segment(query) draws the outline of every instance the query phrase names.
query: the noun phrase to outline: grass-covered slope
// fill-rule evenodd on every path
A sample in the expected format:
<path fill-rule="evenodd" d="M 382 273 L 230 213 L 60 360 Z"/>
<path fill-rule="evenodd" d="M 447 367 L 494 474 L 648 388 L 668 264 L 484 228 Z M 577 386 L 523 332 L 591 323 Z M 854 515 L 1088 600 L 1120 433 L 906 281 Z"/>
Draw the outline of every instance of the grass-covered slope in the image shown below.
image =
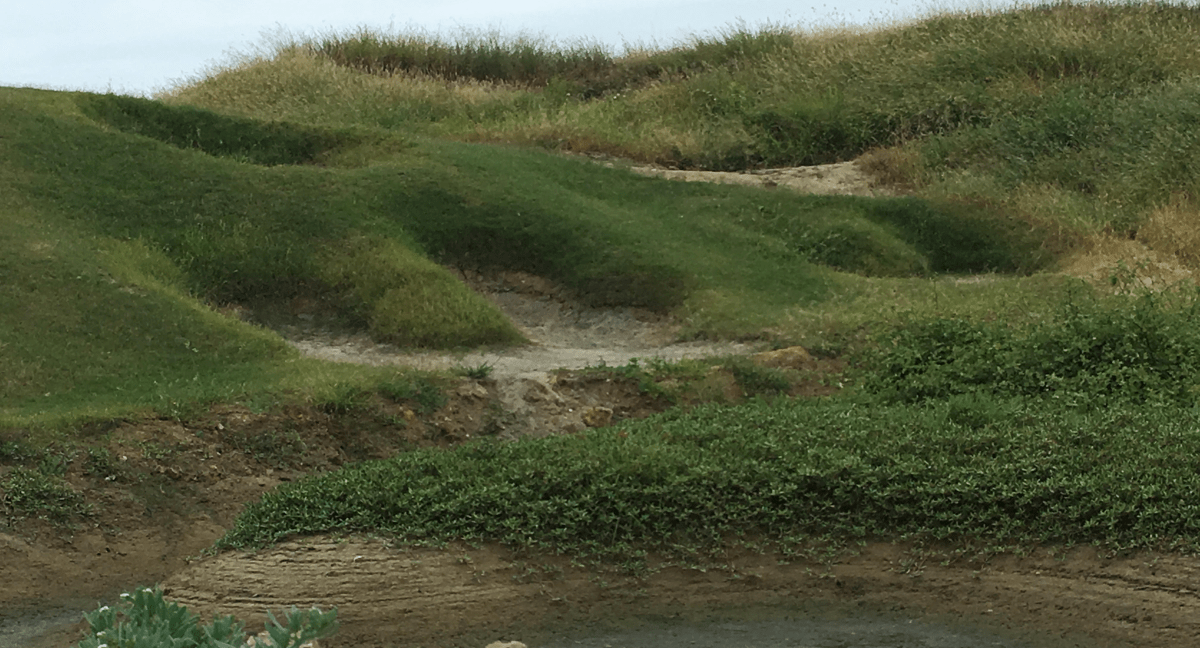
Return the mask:
<path fill-rule="evenodd" d="M 216 304 L 312 296 L 341 300 L 346 309 L 369 321 L 379 304 L 356 292 L 352 279 L 342 286 L 335 275 L 341 246 L 370 237 L 407 241 L 401 228 L 389 222 L 372 222 L 366 187 L 356 186 L 352 178 L 309 165 L 290 164 L 265 167 L 226 155 L 245 148 L 271 157 L 305 155 L 315 146 L 342 138 L 352 145 L 353 135 L 276 127 L 273 132 L 254 122 L 233 123 L 209 112 L 180 109 L 165 110 L 149 101 L 110 96 L 56 96 L 62 115 L 26 109 L 20 92 L 12 91 L 6 110 L 10 156 L 4 162 L 18 173 L 14 189 L 34 206 L 88 234 L 125 240 L 140 239 L 174 263 L 186 288 Z M 379 271 L 392 273 L 394 282 L 440 282 L 445 290 L 467 293 L 451 276 L 406 248 L 396 248 Z M 410 329 L 378 330 L 381 337 L 414 344 L 440 342 L 435 326 L 413 321 Z M 466 342 L 511 341 L 516 335 L 493 313 L 493 322 L 476 321 L 477 338 Z M 85 118 L 90 113 L 117 114 L 122 130 Z M 487 311 L 486 303 L 477 298 L 472 310 Z M 159 139 L 124 132 L 155 132 Z M 206 136 L 222 126 L 228 134 Z M 250 143 L 235 140 L 243 135 Z"/>
<path fill-rule="evenodd" d="M 667 165 L 719 169 L 805 164 L 850 159 L 874 149 L 878 171 L 934 195 L 947 194 L 1000 203 L 1008 212 L 1031 222 L 1056 222 L 1070 229 L 1140 231 L 1166 203 L 1195 218 L 1196 168 L 1200 163 L 1195 123 L 1200 73 L 1200 8 L 1173 3 L 1062 3 L 1028 5 L 1000 12 L 948 13 L 909 23 L 867 29 L 804 33 L 777 26 L 754 31 L 730 30 L 659 50 L 613 53 L 594 46 L 559 47 L 551 43 L 470 33 L 450 40 L 419 33 L 388 34 L 370 30 L 279 43 L 274 56 L 244 59 L 168 93 L 167 101 L 202 105 L 234 113 L 336 125 L 368 124 L 396 130 L 605 153 Z M 1167 248 L 1178 238 L 1164 221 L 1144 237 Z"/>
<path fill-rule="evenodd" d="M 700 409 L 568 438 L 413 454 L 293 484 L 250 508 L 223 544 L 238 547 L 321 530 L 384 530 L 414 539 L 483 538 L 601 552 L 639 547 L 696 549 L 744 532 L 784 541 L 828 532 L 847 538 L 911 534 L 951 540 L 1101 542 L 1119 546 L 1196 545 L 1194 405 L 1200 354 L 1193 295 L 1091 301 L 1086 287 L 1055 309 L 1067 279 L 1040 272 L 1089 235 L 1134 237 L 1190 263 L 1199 259 L 1195 129 L 1200 11 L 1183 5 L 1057 5 L 981 14 L 952 14 L 858 33 L 731 32 L 657 52 L 608 53 L 483 38 L 450 44 L 422 37 L 361 33 L 281 45 L 274 56 L 240 61 L 155 100 L 0 88 L 0 424 L 22 425 L 78 415 L 113 416 L 144 406 L 173 412 L 201 402 L 392 380 L 387 371 L 302 361 L 275 334 L 217 314 L 221 304 L 311 303 L 380 339 L 411 346 L 448 348 L 520 342 L 516 329 L 445 267 L 525 270 L 553 279 L 595 305 L 639 306 L 678 318 L 687 334 L 815 341 L 834 351 L 863 348 L 854 398 Z M 561 152 L 607 153 L 678 166 L 730 168 L 862 158 L 880 178 L 913 191 L 904 198 L 817 197 L 755 188 L 664 182 Z M 939 275 L 985 273 L 987 281 L 957 282 Z"/>
<path fill-rule="evenodd" d="M 263 121 L 121 96 L 2 90 L 0 130 L 8 299 L 4 310 L 6 405 L 28 413 L 48 393 L 81 404 L 104 393 L 138 394 L 132 400 L 235 396 L 269 366 L 294 359 L 278 337 L 217 315 L 207 306 L 312 301 L 383 340 L 406 345 L 448 347 L 517 342 L 519 334 L 489 303 L 473 293 L 434 260 L 469 268 L 521 269 L 554 278 L 596 305 L 634 305 L 689 318 L 694 334 L 752 335 L 786 321 L 788 310 L 822 303 L 832 297 L 838 270 L 869 275 L 920 277 L 932 272 L 1027 271 L 1049 260 L 1035 239 L 986 210 L 913 199 L 877 200 L 811 197 L 649 179 L 579 160 L 508 148 L 405 137 L 376 128 L 315 126 Z M 180 381 L 210 385 L 196 390 Z"/>
<path fill-rule="evenodd" d="M 0 89 L 0 210 L 4 276 L 0 322 L 0 375 L 5 376 L 2 411 L 13 422 L 54 421 L 57 417 L 110 416 L 149 406 L 169 414 L 202 402 L 322 383 L 321 375 L 348 377 L 353 372 L 301 361 L 278 336 L 216 313 L 210 305 L 316 295 L 376 331 L 381 338 L 417 344 L 464 344 L 518 341 L 519 335 L 499 313 L 445 271 L 410 247 L 396 246 L 380 251 L 396 228 L 362 226 L 368 214 L 355 210 L 353 186 L 335 190 L 314 166 L 262 166 L 209 153 L 240 155 L 234 136 L 248 133 L 259 140 L 240 143 L 247 150 L 264 152 L 272 142 L 284 153 L 298 141 L 319 144 L 318 153 L 338 141 L 354 143 L 352 135 L 232 123 L 206 111 L 165 110 L 152 102 L 117 97 Z M 387 283 L 382 291 L 368 291 L 367 280 L 342 272 L 351 246 L 360 260 L 376 261 L 370 281 Z M 408 282 L 436 291 L 441 298 L 431 310 L 424 297 L 401 290 Z M 228 151 L 205 150 L 215 143 L 206 133 L 213 125 L 230 129 L 215 141 L 230 146 Z M 161 140 L 123 131 L 153 131 Z M 108 125 L 123 113 L 122 131 Z M 382 242 L 373 247 L 361 242 L 372 237 Z"/>
<path fill-rule="evenodd" d="M 0 300 L 4 331 L 0 355 L 4 384 L 4 407 L 23 403 L 28 410 L 39 402 L 99 405 L 117 389 L 142 394 L 157 392 L 156 384 L 168 393 L 175 383 L 219 381 L 255 362 L 274 363 L 293 357 L 280 339 L 220 316 L 189 299 L 169 279 L 155 276 L 155 269 L 173 270 L 167 261 L 138 243 L 98 242 L 29 214 L 7 210 L 0 242 L 5 278 Z"/>

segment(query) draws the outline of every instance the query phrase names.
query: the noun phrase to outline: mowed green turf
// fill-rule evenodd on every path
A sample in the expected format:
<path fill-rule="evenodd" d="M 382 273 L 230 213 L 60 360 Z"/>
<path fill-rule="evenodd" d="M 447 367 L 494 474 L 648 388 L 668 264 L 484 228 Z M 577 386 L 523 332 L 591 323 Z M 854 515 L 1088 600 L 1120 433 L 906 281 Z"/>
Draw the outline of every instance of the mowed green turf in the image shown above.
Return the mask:
<path fill-rule="evenodd" d="M 938 271 L 1026 271 L 1046 262 L 1035 242 L 986 212 L 914 199 L 820 198 L 742 188 L 676 183 L 636 176 L 627 171 L 536 151 L 407 137 L 360 127 L 339 129 L 260 121 L 129 97 L 7 89 L 0 92 L 0 164 L 3 169 L 7 288 L 5 373 L 14 384 L 4 397 L 9 412 L 34 413 L 54 403 L 83 405 L 97 397 L 135 402 L 238 395 L 279 362 L 296 360 L 275 335 L 216 315 L 210 306 L 310 300 L 381 340 L 409 346 L 454 347 L 519 343 L 520 335 L 492 305 L 467 289 L 441 262 L 473 269 L 518 269 L 555 279 L 595 306 L 640 306 L 684 318 L 693 335 L 755 336 L 785 321 L 789 310 L 829 301 L 840 272 L 919 278 Z"/>
<path fill-rule="evenodd" d="M 219 314 L 187 292 L 179 269 L 167 257 L 138 240 L 124 241 L 87 234 L 19 203 L 12 191 L 4 191 L 0 235 L 0 376 L 0 427 L 58 426 L 82 420 L 106 420 L 144 414 L 186 417 L 210 402 L 257 401 L 265 405 L 289 391 L 303 398 L 328 398 L 352 385 L 372 386 L 396 379 L 396 372 L 344 367 L 303 359 L 274 333 Z"/>
<path fill-rule="evenodd" d="M 216 313 L 209 305 L 250 298 L 284 300 L 306 292 L 314 279 L 318 238 L 302 228 L 327 226 L 337 237 L 336 212 L 319 190 L 290 198 L 278 178 L 253 176 L 260 167 L 224 160 L 105 129 L 81 115 L 78 95 L 4 89 L 0 144 L 0 240 L 3 275 L 0 315 L 0 375 L 5 376 L 0 408 L 6 425 L 30 425 L 84 417 L 103 419 L 144 411 L 180 416 L 201 403 L 251 398 L 291 390 L 305 397 L 336 391 L 342 383 L 369 383 L 390 380 L 388 372 L 301 360 L 276 334 Z M 376 272 L 385 277 L 433 277 L 425 283 L 452 287 L 444 296 L 459 299 L 459 311 L 476 315 L 476 334 L 506 341 L 519 339 L 510 326 L 441 268 L 414 253 L 392 255 Z M 300 193 L 313 183 L 295 177 L 289 181 Z M 350 295 L 348 309 L 366 309 Z M 320 223 L 312 214 L 335 214 Z"/>

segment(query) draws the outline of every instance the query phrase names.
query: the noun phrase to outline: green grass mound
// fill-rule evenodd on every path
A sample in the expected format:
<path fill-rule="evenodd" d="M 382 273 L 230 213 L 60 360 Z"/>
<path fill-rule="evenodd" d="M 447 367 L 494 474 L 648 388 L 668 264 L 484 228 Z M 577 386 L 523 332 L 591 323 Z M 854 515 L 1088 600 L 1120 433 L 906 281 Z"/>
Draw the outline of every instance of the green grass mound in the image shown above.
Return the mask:
<path fill-rule="evenodd" d="M 137 240 L 165 258 L 183 289 L 217 304 L 312 296 L 343 307 L 351 314 L 396 320 L 400 304 L 378 305 L 387 293 L 361 287 L 362 275 L 338 274 L 350 260 L 335 258 L 338 250 L 351 248 L 355 238 L 367 233 L 399 242 L 386 250 L 392 257 L 379 260 L 396 289 L 406 285 L 440 286 L 434 292 L 448 295 L 445 309 L 435 309 L 431 320 L 412 315 L 406 321 L 377 327 L 383 339 L 422 346 L 515 342 L 520 337 L 486 301 L 472 294 L 446 271 L 423 259 L 399 223 L 384 221 L 366 205 L 372 188 L 333 169 L 293 166 L 262 168 L 259 164 L 307 161 L 329 144 L 300 129 L 226 118 L 204 111 L 166 107 L 156 102 L 81 94 L 77 102 L 93 112 L 99 107 L 112 108 L 104 119 L 120 121 L 131 132 L 149 132 L 164 141 L 105 129 L 86 121 L 62 94 L 56 107 L 63 116 L 31 108 L 29 92 L 11 91 L 8 125 L 12 135 L 12 153 L 4 163 L 19 174 L 13 188 L 31 207 L 63 220 L 91 236 L 122 241 Z M 466 340 L 444 332 L 444 325 L 461 317 L 458 330 L 472 329 Z M 187 135 L 199 128 L 204 141 L 173 141 L 173 137 Z"/>
<path fill-rule="evenodd" d="M 608 52 L 591 45 L 570 46 L 491 34 L 464 34 L 456 37 L 363 30 L 277 43 L 274 56 L 241 59 L 164 97 L 235 114 L 340 126 L 356 124 L 466 139 L 536 145 L 560 150 L 597 152 L 678 167 L 721 169 L 799 165 L 838 161 L 886 148 L 882 173 L 931 194 L 992 201 L 1024 219 L 1074 230 L 1135 233 L 1152 210 L 1182 195 L 1195 210 L 1197 154 L 1195 130 L 1200 14 L 1194 5 L 1165 3 L 1078 4 L 1068 2 L 1025 5 L 1004 11 L 950 12 L 909 23 L 864 30 L 808 32 L 773 25 L 756 30 L 732 29 L 660 49 Z"/>
<path fill-rule="evenodd" d="M 943 273 L 1031 274 L 1049 268 L 1080 239 L 1105 230 L 1187 250 L 1195 209 L 1194 82 L 1199 13 L 1186 5 L 1053 5 L 949 15 L 874 30 L 810 33 L 782 29 L 731 30 L 656 51 L 609 52 L 479 34 L 449 41 L 420 34 L 383 35 L 368 30 L 280 44 L 271 56 L 241 59 L 155 101 L 107 95 L 0 89 L 0 213 L 12 224 L 3 235 L 14 287 L 6 295 L 4 367 L 22 413 L 46 394 L 73 394 L 80 404 L 120 385 L 169 394 L 233 393 L 294 359 L 276 336 L 204 312 L 207 305 L 312 303 L 381 340 L 409 346 L 448 348 L 519 343 L 522 337 L 490 303 L 465 288 L 451 269 L 528 271 L 553 279 L 593 306 L 637 306 L 677 318 L 685 336 L 797 339 L 840 351 L 909 314 L 1038 319 L 1057 292 L 1051 279 L 1004 277 L 977 288 L 925 281 Z M 603 153 L 674 165 L 725 169 L 838 160 L 862 154 L 875 173 L 917 191 L 908 198 L 820 197 L 636 177 L 622 169 L 504 144 Z M 131 339 L 147 341 L 130 361 Z"/>
<path fill-rule="evenodd" d="M 374 229 L 383 245 L 369 251 L 357 250 L 360 229 L 369 230 L 370 211 L 353 206 L 364 199 L 350 181 L 339 184 L 332 170 L 309 166 L 263 166 L 112 129 L 86 116 L 79 106 L 122 101 L 93 95 L 2 89 L 0 129 L 0 257 L 5 279 L 0 295 L 1 419 L 6 426 L 51 425 L 82 419 L 101 419 L 148 411 L 177 417 L 211 401 L 274 398 L 288 391 L 300 399 L 321 399 L 341 385 L 372 386 L 396 371 L 330 366 L 303 360 L 276 334 L 217 313 L 212 305 L 313 296 L 387 340 L 418 346 L 456 346 L 518 342 L 522 337 L 496 309 L 422 254 L 399 227 L 384 224 Z M 193 114 L 137 99 L 130 105 L 157 114 Z M 352 262 L 370 267 L 371 273 L 344 271 Z M 404 291 L 415 284 L 425 293 Z"/>
<path fill-rule="evenodd" d="M 521 335 L 488 301 L 471 292 L 443 263 L 474 270 L 522 270 L 552 278 L 594 306 L 634 306 L 677 316 L 694 336 L 757 336 L 792 325 L 794 309 L 819 307 L 836 297 L 848 272 L 855 277 L 924 277 L 941 272 L 1031 272 L 1052 260 L 1036 236 L 992 207 L 949 201 L 806 196 L 739 187 L 667 182 L 544 152 L 397 135 L 375 127 L 334 128 L 237 117 L 129 97 L 0 89 L 0 122 L 5 261 L 13 278 L 1 317 L 11 333 L 3 349 L 9 412 L 106 411 L 117 402 L 173 404 L 197 398 L 236 397 L 261 377 L 276 385 L 283 365 L 296 359 L 274 334 L 218 316 L 211 305 L 313 303 L 349 326 L 361 327 L 380 340 L 413 347 L 455 348 L 520 343 Z"/>
<path fill-rule="evenodd" d="M 493 344 L 497 342 L 497 331 L 510 331 L 512 326 L 497 310 L 478 308 L 479 297 L 441 267 L 393 240 L 351 240 L 327 251 L 322 258 L 321 277 L 347 302 L 347 309 L 366 323 L 373 337 L 406 346 L 449 347 Z M 514 332 L 508 341 L 520 340 Z"/>
<path fill-rule="evenodd" d="M 884 277 L 926 276 L 941 273 L 968 274 L 992 272 L 1005 273 L 1029 273 L 1049 266 L 1055 257 L 1047 242 L 1047 233 L 1004 214 L 994 206 L 942 200 L 933 201 L 911 198 L 864 198 L 811 196 L 798 206 L 763 203 L 756 214 L 742 216 L 748 225 L 782 239 L 813 262 L 865 276 Z"/>
<path fill-rule="evenodd" d="M 240 385 L 254 374 L 251 365 L 280 363 L 294 359 L 294 354 L 279 338 L 208 310 L 180 290 L 178 269 L 161 254 L 136 241 L 99 240 L 80 235 L 26 210 L 7 209 L 0 246 L 6 280 L 0 294 L 0 319 L 4 332 L 0 355 L 4 386 L 1 412 L 46 415 L 65 408 L 100 413 L 120 401 L 167 408 L 184 393 L 215 395 L 226 391 L 215 386 L 227 381 Z"/>
<path fill-rule="evenodd" d="M 80 95 L 79 102 L 82 112 L 97 121 L 127 133 L 153 138 L 182 149 L 194 149 L 208 154 L 266 166 L 315 163 L 328 156 L 334 148 L 358 143 L 349 131 L 337 132 L 279 122 L 266 123 L 251 119 L 225 116 L 207 110 L 190 107 L 170 107 L 159 102 L 139 98 L 109 94 L 105 95 Z"/>

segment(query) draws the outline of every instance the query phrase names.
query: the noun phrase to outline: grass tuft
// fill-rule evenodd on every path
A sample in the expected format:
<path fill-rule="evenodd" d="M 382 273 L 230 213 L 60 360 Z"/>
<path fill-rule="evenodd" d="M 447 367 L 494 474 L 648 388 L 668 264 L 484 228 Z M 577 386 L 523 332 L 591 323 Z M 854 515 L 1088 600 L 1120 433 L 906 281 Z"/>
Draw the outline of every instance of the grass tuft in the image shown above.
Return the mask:
<path fill-rule="evenodd" d="M 91 505 L 85 503 L 83 496 L 67 484 L 60 474 L 54 474 L 55 471 L 36 471 L 18 466 L 12 468 L 0 483 L 0 511 L 7 517 L 37 517 L 59 525 L 65 525 L 91 514 Z"/>

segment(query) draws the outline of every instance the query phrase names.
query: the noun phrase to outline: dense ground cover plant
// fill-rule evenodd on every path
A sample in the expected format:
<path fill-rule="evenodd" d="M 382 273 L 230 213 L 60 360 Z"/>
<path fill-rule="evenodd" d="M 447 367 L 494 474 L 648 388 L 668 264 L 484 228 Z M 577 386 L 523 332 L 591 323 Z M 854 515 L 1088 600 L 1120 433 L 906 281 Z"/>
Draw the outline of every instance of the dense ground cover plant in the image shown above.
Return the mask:
<path fill-rule="evenodd" d="M 139 588 L 121 595 L 121 601 L 116 607 L 104 606 L 84 615 L 92 634 L 78 643 L 76 648 L 160 648 L 166 646 L 182 648 L 244 648 L 249 645 L 242 623 L 229 616 L 220 617 L 207 624 L 200 624 L 198 617 L 179 604 L 165 600 L 160 588 Z M 281 622 L 269 611 L 267 628 L 268 642 L 252 644 L 274 648 L 298 648 L 306 642 L 333 634 L 337 630 L 336 609 L 324 613 L 318 609 L 302 610 L 292 607 Z"/>
<path fill-rule="evenodd" d="M 718 549 L 737 535 L 780 540 L 818 536 L 846 540 L 904 537 L 999 546 L 1011 543 L 1101 543 L 1114 547 L 1195 547 L 1200 539 L 1200 515 L 1187 494 L 1200 484 L 1192 458 L 1200 446 L 1196 409 L 1124 403 L 1089 411 L 1061 407 L 1051 399 L 1008 399 L 977 394 L 966 400 L 939 400 L 916 405 L 888 404 L 872 398 L 759 402 L 733 407 L 704 406 L 579 435 L 506 443 L 482 441 L 449 451 L 413 452 L 389 460 L 366 463 L 285 486 L 249 506 L 217 548 L 262 546 L 294 534 L 359 531 L 391 533 L 405 541 L 490 540 L 584 554 L 626 557 L 648 549 L 681 554 Z"/>
<path fill-rule="evenodd" d="M 83 495 L 74 489 L 54 470 L 43 466 L 36 470 L 15 466 L 0 478 L 0 514 L 5 518 L 32 516 L 47 520 L 55 524 L 66 525 L 92 514 L 92 506 L 85 502 Z"/>

